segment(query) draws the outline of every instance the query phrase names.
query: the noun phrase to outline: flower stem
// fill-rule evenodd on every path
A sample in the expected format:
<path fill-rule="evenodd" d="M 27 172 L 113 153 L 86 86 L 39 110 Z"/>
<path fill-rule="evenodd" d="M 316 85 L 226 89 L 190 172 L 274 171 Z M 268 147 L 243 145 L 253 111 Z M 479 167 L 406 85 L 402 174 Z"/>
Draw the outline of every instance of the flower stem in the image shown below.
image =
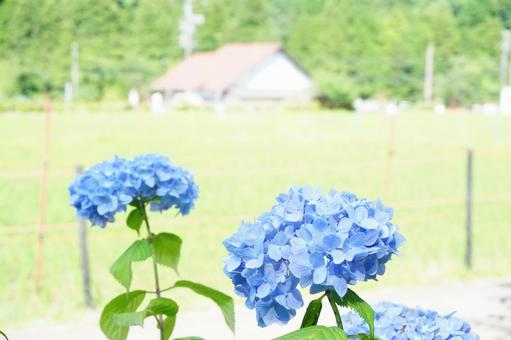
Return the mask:
<path fill-rule="evenodd" d="M 159 281 L 159 277 L 157 263 L 156 256 L 152 242 L 153 242 L 153 235 L 151 231 L 149 222 L 148 217 L 146 212 L 145 203 L 142 201 L 140 201 L 140 206 L 141 210 L 145 223 L 148 235 L 147 240 L 150 245 L 152 249 L 152 255 L 153 269 L 155 281 L 155 293 L 159 298 L 161 295 L 161 293 Z M 159 316 L 155 316 L 160 333 L 160 340 L 164 340 L 164 336 L 163 321 L 162 317 L 158 315 Z"/>
<path fill-rule="evenodd" d="M 331 296 L 331 294 L 329 290 L 328 291 L 327 289 L 326 294 L 327 297 L 333 312 L 336 320 L 337 327 L 343 329 L 343 325 L 341 317 L 338 309 L 335 303 L 335 302 Z"/>

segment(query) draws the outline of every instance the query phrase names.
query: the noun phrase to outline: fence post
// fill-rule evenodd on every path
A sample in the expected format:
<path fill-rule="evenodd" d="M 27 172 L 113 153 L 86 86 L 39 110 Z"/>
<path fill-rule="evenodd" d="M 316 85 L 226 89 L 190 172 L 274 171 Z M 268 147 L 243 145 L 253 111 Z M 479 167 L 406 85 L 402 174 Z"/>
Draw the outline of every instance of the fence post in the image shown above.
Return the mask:
<path fill-rule="evenodd" d="M 390 196 L 390 187 L 392 167 L 392 161 L 394 156 L 395 150 L 394 144 L 395 142 L 396 118 L 394 113 L 393 115 L 388 116 L 389 122 L 388 132 L 387 149 L 385 164 L 384 180 L 383 197 L 384 200 L 389 200 Z"/>
<path fill-rule="evenodd" d="M 79 236 L 80 256 L 82 277 L 83 285 L 84 301 L 87 308 L 92 308 L 92 298 L 90 284 L 90 273 L 89 256 L 88 249 L 87 226 L 85 220 L 82 218 L 78 218 L 79 226 Z M 83 172 L 83 168 L 80 164 L 76 168 L 76 174 L 79 175 Z"/>
<path fill-rule="evenodd" d="M 49 160 L 50 134 L 50 126 L 51 116 L 53 109 L 53 105 L 50 97 L 47 93 L 44 108 L 44 118 L 43 145 L 43 153 L 41 174 L 40 181 L 39 215 L 39 222 L 37 234 L 37 240 L 35 278 L 35 283 L 36 289 L 40 289 L 43 272 L 44 241 L 46 230 L 46 215 L 48 192 L 48 172 Z"/>
<path fill-rule="evenodd" d="M 473 261 L 473 226 L 472 219 L 473 197 L 473 150 L 468 148 L 467 153 L 467 183 L 466 198 L 466 264 L 468 269 L 472 269 Z"/>

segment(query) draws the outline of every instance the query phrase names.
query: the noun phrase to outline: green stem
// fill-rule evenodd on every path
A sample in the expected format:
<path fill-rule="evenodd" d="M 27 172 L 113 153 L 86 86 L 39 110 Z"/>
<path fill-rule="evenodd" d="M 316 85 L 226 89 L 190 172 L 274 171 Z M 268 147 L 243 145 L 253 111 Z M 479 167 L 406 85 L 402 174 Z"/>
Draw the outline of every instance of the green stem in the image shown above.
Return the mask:
<path fill-rule="evenodd" d="M 165 289 L 160 289 L 160 294 L 162 293 L 170 290 L 176 288 L 175 286 L 170 286 L 172 287 L 163 288 Z M 156 291 L 146 291 L 146 293 L 155 294 L 156 294 Z"/>
<path fill-rule="evenodd" d="M 152 255 L 153 269 L 155 281 L 155 286 L 156 288 L 155 293 L 159 298 L 161 295 L 161 293 L 159 281 L 159 277 L 157 263 L 156 256 L 152 242 L 153 242 L 153 235 L 151 231 L 149 222 L 148 217 L 146 212 L 145 203 L 142 201 L 140 201 L 140 206 L 145 223 L 148 235 L 147 240 L 151 246 L 152 250 Z M 163 320 L 161 316 L 155 316 L 158 326 L 160 330 L 160 340 L 164 340 L 164 333 Z"/>
<path fill-rule="evenodd" d="M 172 286 L 161 290 L 161 292 L 163 292 L 176 288 L 175 286 Z"/>
<path fill-rule="evenodd" d="M 329 289 L 328 291 L 327 289 L 326 294 L 327 297 L 333 312 L 336 320 L 337 327 L 343 329 L 343 325 L 341 317 L 339 311 L 335 302 L 331 296 Z"/>

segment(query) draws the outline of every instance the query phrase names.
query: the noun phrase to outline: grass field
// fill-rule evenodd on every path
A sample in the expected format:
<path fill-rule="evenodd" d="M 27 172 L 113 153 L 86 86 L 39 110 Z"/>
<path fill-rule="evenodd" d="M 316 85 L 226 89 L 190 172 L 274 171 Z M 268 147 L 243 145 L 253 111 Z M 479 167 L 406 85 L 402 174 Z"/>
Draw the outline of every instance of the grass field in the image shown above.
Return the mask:
<path fill-rule="evenodd" d="M 88 114 L 54 114 L 52 118 L 47 219 L 48 226 L 45 242 L 43 284 L 38 292 L 34 287 L 34 273 L 44 118 L 42 114 L 0 115 L 0 326 L 18 325 L 36 318 L 72 317 L 83 311 L 77 228 L 73 210 L 68 206 L 67 187 L 78 163 L 87 166 L 116 154 L 129 157 L 143 152 L 159 152 L 169 156 L 177 163 L 188 168 L 195 174 L 202 193 L 196 208 L 186 219 L 169 213 L 152 217 L 156 231 L 169 230 L 182 235 L 184 242 L 180 276 L 206 283 L 230 293 L 232 289 L 222 272 L 222 257 L 226 254 L 220 242 L 236 229 L 241 219 L 251 219 L 271 206 L 275 195 L 294 184 L 313 184 L 351 191 L 371 199 L 383 196 L 386 191 L 386 169 L 389 169 L 387 203 L 395 208 L 395 220 L 407 239 L 402 256 L 394 260 L 379 285 L 409 285 L 482 276 L 503 275 L 511 271 L 511 117 L 492 117 L 454 113 L 441 116 L 423 113 L 403 113 L 395 118 L 394 157 L 389 164 L 387 159 L 391 118 L 383 115 L 367 115 L 358 120 L 352 114 L 343 112 L 287 113 L 252 112 L 220 116 L 209 113 L 177 113 L 158 116 L 138 113 Z M 119 216 L 117 223 L 104 229 L 94 228 L 89 230 L 93 293 L 98 308 L 122 289 L 108 273 L 109 266 L 134 238 L 134 233 L 121 225 L 125 216 Z M 464 269 L 465 181 L 465 153 L 468 145 L 475 150 L 474 196 L 475 264 L 472 273 Z M 152 272 L 143 263 L 134 268 L 144 276 L 134 281 L 134 286 L 152 288 Z M 170 283 L 173 277 L 167 272 L 162 280 Z"/>

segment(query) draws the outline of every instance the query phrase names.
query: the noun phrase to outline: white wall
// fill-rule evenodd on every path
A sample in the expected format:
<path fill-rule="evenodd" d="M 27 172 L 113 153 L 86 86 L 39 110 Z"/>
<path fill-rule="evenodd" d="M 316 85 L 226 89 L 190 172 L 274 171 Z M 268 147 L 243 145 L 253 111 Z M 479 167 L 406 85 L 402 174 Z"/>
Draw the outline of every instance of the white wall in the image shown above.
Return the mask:
<path fill-rule="evenodd" d="M 289 99 L 296 98 L 302 100 L 310 100 L 313 94 L 313 84 L 309 77 L 293 62 L 283 52 L 277 52 L 259 65 L 246 76 L 237 82 L 233 87 L 230 93 L 230 96 L 241 98 L 254 99 Z"/>

